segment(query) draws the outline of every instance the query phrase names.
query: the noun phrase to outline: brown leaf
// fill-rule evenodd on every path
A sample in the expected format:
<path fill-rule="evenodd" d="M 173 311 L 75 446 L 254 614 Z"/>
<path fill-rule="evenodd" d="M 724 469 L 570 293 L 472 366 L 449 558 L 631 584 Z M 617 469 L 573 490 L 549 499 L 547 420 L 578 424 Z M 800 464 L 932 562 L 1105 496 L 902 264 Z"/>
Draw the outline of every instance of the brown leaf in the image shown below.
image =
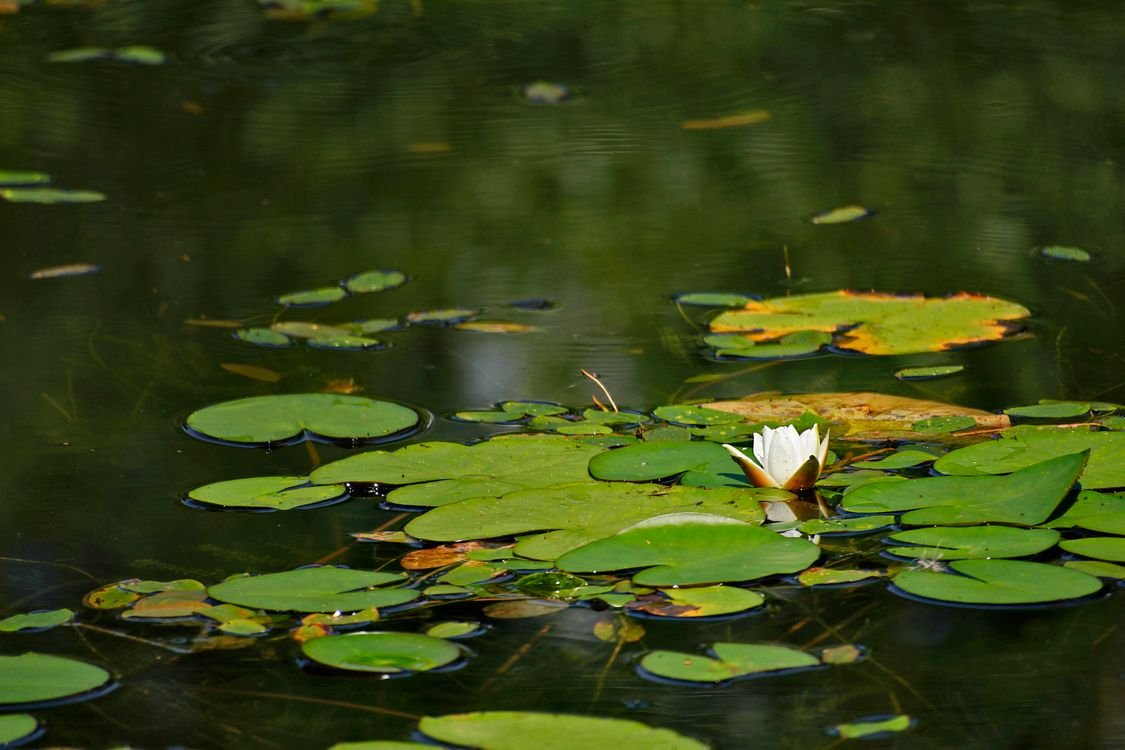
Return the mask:
<path fill-rule="evenodd" d="M 747 112 L 714 118 L 689 120 L 682 123 L 681 128 L 685 130 L 710 130 L 746 126 L 760 123 L 768 120 L 771 116 L 767 110 L 753 110 Z"/>
<path fill-rule="evenodd" d="M 425 570 L 443 567 L 465 561 L 467 552 L 485 548 L 484 543 L 474 541 L 440 546 L 412 551 L 401 558 L 400 563 L 405 570 Z"/>
<path fill-rule="evenodd" d="M 281 379 L 281 375 L 275 371 L 264 367 L 235 363 L 221 363 L 220 367 L 226 371 L 252 379 L 267 382 L 276 382 Z"/>

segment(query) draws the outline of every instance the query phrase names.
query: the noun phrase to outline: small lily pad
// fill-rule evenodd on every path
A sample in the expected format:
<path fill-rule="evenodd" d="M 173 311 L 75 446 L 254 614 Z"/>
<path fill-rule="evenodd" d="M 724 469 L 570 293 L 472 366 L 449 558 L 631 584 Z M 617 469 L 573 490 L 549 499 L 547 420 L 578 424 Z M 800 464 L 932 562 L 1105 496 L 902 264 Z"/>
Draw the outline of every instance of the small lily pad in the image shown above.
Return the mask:
<path fill-rule="evenodd" d="M 202 486 L 189 491 L 187 498 L 192 501 L 206 505 L 231 508 L 287 510 L 346 498 L 347 492 L 345 485 L 309 485 L 307 476 L 267 476 L 223 481 Z"/>
<path fill-rule="evenodd" d="M 665 421 L 682 426 L 703 427 L 736 423 L 742 422 L 742 418 L 738 415 L 693 405 L 673 405 L 657 407 L 653 412 L 654 416 Z"/>
<path fill-rule="evenodd" d="M 812 519 L 801 522 L 797 528 L 800 533 L 807 535 L 846 536 L 864 534 L 883 529 L 895 525 L 897 519 L 892 515 L 873 515 L 844 518 Z"/>
<path fill-rule="evenodd" d="M 270 330 L 288 337 L 308 339 L 327 339 L 352 335 L 354 331 L 349 327 L 340 325 L 331 325 L 302 321 L 280 321 L 270 325 Z"/>
<path fill-rule="evenodd" d="M 347 278 L 343 283 L 348 292 L 355 294 L 379 292 L 398 287 L 406 283 L 408 279 L 403 272 L 392 270 L 375 270 L 357 274 Z"/>
<path fill-rule="evenodd" d="M 314 348 L 357 351 L 361 350 L 384 349 L 389 347 L 384 341 L 362 336 L 347 335 L 323 338 L 311 338 L 307 340 L 308 345 Z"/>
<path fill-rule="evenodd" d="M 332 286 L 300 291 L 281 295 L 275 300 L 278 304 L 291 307 L 302 307 L 326 305 L 338 301 L 347 297 L 347 291 L 339 286 Z"/>
<path fill-rule="evenodd" d="M 1036 554 L 1052 547 L 1059 541 L 1059 533 L 1049 529 L 1023 529 L 1000 526 L 981 526 L 977 527 L 931 527 L 900 532 L 889 536 L 888 540 L 896 545 L 888 548 L 889 552 L 898 556 L 931 560 L 946 560 L 1023 557 Z"/>
<path fill-rule="evenodd" d="M 736 357 L 754 359 L 774 359 L 803 357 L 815 354 L 832 341 L 832 334 L 818 331 L 798 331 L 783 336 L 776 342 L 758 343 L 751 347 L 742 346 L 734 348 L 721 348 L 716 353 L 722 357 Z"/>
<path fill-rule="evenodd" d="M 589 463 L 589 474 L 598 480 L 644 482 L 668 478 L 693 469 L 703 469 L 716 463 L 729 464 L 732 473 L 741 474 L 723 447 L 711 442 L 649 441 L 643 443 L 604 452 L 592 458 Z"/>
<path fill-rule="evenodd" d="M 939 456 L 922 450 L 904 449 L 890 454 L 876 460 L 867 460 L 855 462 L 851 466 L 857 468 L 865 469 L 894 470 L 917 467 L 925 463 L 935 461 Z"/>
<path fill-rule="evenodd" d="M 798 581 L 804 586 L 816 586 L 850 584 L 882 577 L 882 571 L 867 569 L 843 569 L 821 568 L 810 568 L 798 574 Z"/>
<path fill-rule="evenodd" d="M 34 716 L 27 714 L 13 714 L 9 715 L 0 715 L 0 748 L 11 748 L 32 740 L 38 735 L 41 729 L 39 722 Z"/>
<path fill-rule="evenodd" d="M 700 656 L 688 653 L 658 650 L 648 653 L 640 660 L 639 667 L 643 672 L 666 679 L 699 683 L 718 683 L 737 678 L 774 672 L 821 666 L 819 659 L 798 649 L 771 644 L 715 643 L 710 650 L 714 657 Z"/>
<path fill-rule="evenodd" d="M 116 61 L 149 66 L 163 65 L 167 58 L 166 54 L 160 50 L 149 46 L 139 45 L 132 45 L 112 50 L 111 58 Z"/>
<path fill-rule="evenodd" d="M 0 632 L 17 632 L 25 630 L 43 630 L 55 627 L 70 621 L 74 616 L 74 612 L 69 609 L 63 608 L 54 610 L 42 611 L 13 615 L 0 620 Z"/>
<path fill-rule="evenodd" d="M 862 206 L 856 205 L 847 205 L 841 207 L 835 208 L 816 215 L 810 218 L 809 221 L 814 224 L 835 224 L 851 222 L 866 218 L 872 215 L 872 211 Z"/>
<path fill-rule="evenodd" d="M 389 607 L 411 602 L 419 596 L 416 590 L 400 588 L 370 588 L 403 580 L 403 575 L 343 568 L 332 566 L 320 566 L 254 576 L 233 577 L 206 590 L 213 599 L 245 607 L 281 611 L 312 612 L 352 612 L 371 607 Z"/>
<path fill-rule="evenodd" d="M 19 186 L 42 185 L 49 184 L 51 180 L 51 176 L 47 173 L 34 171 L 16 170 L 0 170 L 0 186 Z"/>
<path fill-rule="evenodd" d="M 186 425 L 193 432 L 210 439 L 238 444 L 267 445 L 301 440 L 313 436 L 337 440 L 359 440 L 390 439 L 417 426 L 421 420 L 419 414 L 410 408 L 393 403 L 356 396 L 337 394 L 308 393 L 260 396 L 225 402 L 198 410 L 187 416 Z"/>
<path fill-rule="evenodd" d="M 453 328 L 460 331 L 480 333 L 511 334 L 532 332 L 539 329 L 529 324 L 511 321 L 495 320 L 469 320 L 453 324 Z"/>
<path fill-rule="evenodd" d="M 235 331 L 234 336 L 243 341 L 261 346 L 276 347 L 284 347 L 289 346 L 292 342 L 289 337 L 281 333 L 268 328 L 258 327 L 246 328 Z"/>
<path fill-rule="evenodd" d="M 896 715 L 889 717 L 882 716 L 861 718 L 851 722 L 836 725 L 832 728 L 833 733 L 844 739 L 872 739 L 891 734 L 909 730 L 915 722 L 909 715 Z"/>
<path fill-rule="evenodd" d="M 526 750 L 531 747 L 546 750 L 589 750 L 593 748 L 629 747 L 649 750 L 709 750 L 707 745 L 665 729 L 653 728 L 631 720 L 551 713 L 503 711 L 489 711 L 422 718 L 419 728 L 424 735 L 440 742 L 483 750 Z"/>
<path fill-rule="evenodd" d="M 570 87 L 563 84 L 545 81 L 537 81 L 525 86 L 522 91 L 525 101 L 531 104 L 546 105 L 558 105 L 570 99 L 572 95 Z"/>
<path fill-rule="evenodd" d="M 630 609 L 642 609 L 658 616 L 670 616 L 678 618 L 693 617 L 711 617 L 722 616 L 744 612 L 764 605 L 765 597 L 757 592 L 734 586 L 714 586 L 688 587 L 662 589 L 663 594 L 671 600 L 674 606 L 652 609 L 639 606 Z"/>
<path fill-rule="evenodd" d="M 1088 251 L 1077 247 L 1058 245 L 1050 245 L 1040 248 L 1039 252 L 1041 256 L 1049 259 L 1056 260 L 1083 262 L 1088 262 L 1092 256 Z"/>
<path fill-rule="evenodd" d="M 15 656 L 0 655 L 0 707 L 7 707 L 40 703 L 74 697 L 81 698 L 83 693 L 89 693 L 107 685 L 111 678 L 110 673 L 100 667 L 74 659 L 32 652 Z"/>
<path fill-rule="evenodd" d="M 1125 538 L 1115 537 L 1094 537 L 1062 541 L 1059 546 L 1065 551 L 1086 557 L 1112 562 L 1125 563 Z"/>
<path fill-rule="evenodd" d="M 407 321 L 413 324 L 426 325 L 441 325 L 450 326 L 470 319 L 476 316 L 479 311 L 475 309 L 461 308 L 450 308 L 434 310 L 413 312 L 406 316 Z"/>
<path fill-rule="evenodd" d="M 923 366 L 902 368 L 893 374 L 897 379 L 905 381 L 926 380 L 938 378 L 960 373 L 965 369 L 963 365 L 941 365 L 937 366 Z"/>
<path fill-rule="evenodd" d="M 1077 570 L 1042 563 L 1011 560 L 963 560 L 950 563 L 950 572 L 932 572 L 924 570 L 902 570 L 893 579 L 896 588 L 922 598 L 961 604 L 992 605 L 1012 605 L 1037 604 L 1074 599 L 1088 596 L 1100 590 L 1103 585 L 1099 579 Z"/>
<path fill-rule="evenodd" d="M 12 203 L 57 204 L 92 203 L 106 200 L 106 194 L 91 190 L 76 190 L 52 188 L 30 188 L 0 188 L 0 198 Z"/>
<path fill-rule="evenodd" d="M 437 638 L 448 639 L 464 638 L 479 634 L 483 631 L 480 623 L 473 621 L 446 621 L 431 625 L 426 630 L 426 635 Z"/>
<path fill-rule="evenodd" d="M 1087 415 L 1091 409 L 1091 404 L 1087 402 L 1042 402 L 1035 405 L 1008 408 L 1003 411 L 1006 415 L 1029 419 L 1065 419 L 1081 417 Z"/>
<path fill-rule="evenodd" d="M 812 564 L 820 555 L 819 547 L 802 539 L 784 538 L 769 530 L 746 524 L 706 524 L 690 523 L 633 528 L 590 543 L 562 555 L 555 563 L 559 569 L 578 573 L 643 568 L 632 578 L 639 585 L 668 586 L 747 581 L 772 575 L 798 572 Z"/>
<path fill-rule="evenodd" d="M 313 639 L 302 644 L 302 651 L 306 657 L 320 664 L 338 669 L 386 674 L 428 671 L 449 665 L 462 657 L 462 652 L 457 646 L 443 639 L 421 634 L 390 632 L 371 632 L 336 635 Z"/>
<path fill-rule="evenodd" d="M 685 305 L 716 307 L 740 307 L 755 299 L 749 295 L 734 293 L 716 293 L 700 292 L 680 294 L 675 297 L 677 303 Z"/>

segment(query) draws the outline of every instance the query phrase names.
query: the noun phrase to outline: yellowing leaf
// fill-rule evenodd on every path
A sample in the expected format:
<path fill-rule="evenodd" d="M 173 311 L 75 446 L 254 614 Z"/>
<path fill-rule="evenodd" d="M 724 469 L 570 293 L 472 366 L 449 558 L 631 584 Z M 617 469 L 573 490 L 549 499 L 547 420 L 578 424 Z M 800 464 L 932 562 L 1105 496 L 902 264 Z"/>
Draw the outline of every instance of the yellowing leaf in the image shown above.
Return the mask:
<path fill-rule="evenodd" d="M 770 113 L 765 110 L 752 110 L 742 113 L 734 114 L 715 118 L 686 120 L 680 125 L 683 130 L 708 130 L 747 126 L 760 123 L 770 119 Z"/>
<path fill-rule="evenodd" d="M 281 379 L 281 375 L 275 371 L 264 367 L 235 363 L 221 363 L 220 367 L 226 371 L 252 379 L 267 382 L 276 382 Z"/>

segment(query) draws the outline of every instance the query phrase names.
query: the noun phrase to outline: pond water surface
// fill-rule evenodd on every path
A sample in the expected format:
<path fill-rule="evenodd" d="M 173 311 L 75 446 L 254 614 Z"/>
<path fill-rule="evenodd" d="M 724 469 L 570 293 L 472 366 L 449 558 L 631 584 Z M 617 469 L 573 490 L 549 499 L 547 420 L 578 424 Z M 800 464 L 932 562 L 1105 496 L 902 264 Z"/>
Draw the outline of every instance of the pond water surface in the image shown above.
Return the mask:
<path fill-rule="evenodd" d="M 402 548 L 354 543 L 348 533 L 376 528 L 397 516 L 362 498 L 317 510 L 253 514 L 197 511 L 180 502 L 186 490 L 216 480 L 268 474 L 302 474 L 351 450 L 328 444 L 245 450 L 192 439 L 181 427 L 188 412 L 229 398 L 320 390 L 338 380 L 364 395 L 408 403 L 436 415 L 417 440 L 474 440 L 499 429 L 448 420 L 450 412 L 520 398 L 587 406 L 596 389 L 578 370 L 595 370 L 620 404 L 642 410 L 695 398 L 736 397 L 758 391 L 880 391 L 996 410 L 1045 398 L 1125 401 L 1125 224 L 1122 153 L 1125 130 L 1124 10 L 1113 2 L 621 2 L 385 1 L 373 15 L 300 21 L 275 20 L 251 0 L 121 0 L 59 5 L 41 0 L 0 18 L 0 168 L 47 171 L 57 187 L 103 191 L 105 202 L 70 205 L 1 204 L 4 473 L 0 493 L 0 615 L 71 606 L 97 585 L 127 578 L 218 580 L 233 573 L 280 571 L 320 561 L 370 568 L 393 564 Z M 601 613 L 578 606 L 552 617 L 492 622 L 462 670 L 387 681 L 302 672 L 289 638 L 265 638 L 246 648 L 181 655 L 135 640 L 65 627 L 39 634 L 0 634 L 0 654 L 35 650 L 97 661 L 115 673 L 121 688 L 100 699 L 35 712 L 48 723 L 42 747 L 320 748 L 345 740 L 410 738 L 418 716 L 490 709 L 555 711 L 637 719 L 725 748 L 837 746 L 827 727 L 862 716 L 909 713 L 918 725 L 877 745 L 910 748 L 1125 748 L 1120 593 L 1078 606 L 1014 611 L 950 608 L 898 598 L 880 584 L 848 589 L 783 588 L 763 615 L 716 622 L 644 621 L 645 640 L 615 649 L 591 632 Z M 682 291 L 728 291 L 770 296 L 843 288 L 946 294 L 964 290 L 1012 298 L 1034 312 L 1026 336 L 985 347 L 902 357 L 823 356 L 761 365 L 707 359 L 695 324 L 671 300 Z M 277 294 L 323 286 L 374 267 L 406 271 L 410 284 L 288 317 L 334 322 L 461 306 L 535 326 L 528 334 L 489 334 L 419 326 L 382 336 L 394 344 L 384 352 L 255 347 L 200 319 L 269 325 Z M 700 688 L 649 682 L 635 673 L 636 655 L 658 647 L 692 651 L 722 640 L 868 647 L 870 660 L 853 667 Z M 47 62 L 58 49 L 152 45 L 168 55 L 163 65 Z M 84 620 L 145 639 L 191 638 L 190 627 L 122 624 L 107 612 Z M 906 384 L 891 374 L 913 364 L 965 364 L 962 375 Z M 761 110 L 770 118 L 741 128 L 683 129 L 683 122 Z M 851 203 L 875 210 L 866 221 L 818 226 L 809 217 Z M 559 104 L 530 104 L 521 92 L 536 80 L 565 84 L 570 95 Z M 1089 263 L 1047 261 L 1035 248 L 1059 244 L 1089 249 Z M 34 270 L 71 263 L 98 264 L 96 274 L 32 280 Z M 232 364 L 267 368 L 281 378 L 267 383 L 223 368 Z M 519 312 L 502 306 L 531 298 L 558 303 L 555 311 Z M 446 608 L 439 616 L 481 619 L 479 602 Z"/>

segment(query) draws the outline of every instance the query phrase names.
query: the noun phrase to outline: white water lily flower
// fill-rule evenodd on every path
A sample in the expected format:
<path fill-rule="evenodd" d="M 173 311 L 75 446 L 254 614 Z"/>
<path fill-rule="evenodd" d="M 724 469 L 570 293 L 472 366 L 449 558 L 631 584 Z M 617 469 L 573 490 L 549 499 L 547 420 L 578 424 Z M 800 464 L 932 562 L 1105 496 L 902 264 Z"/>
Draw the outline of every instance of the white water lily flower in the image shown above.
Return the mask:
<path fill-rule="evenodd" d="M 778 488 L 788 490 L 803 490 L 812 487 L 819 477 L 826 459 L 829 440 L 828 434 L 820 441 L 817 425 L 799 434 L 792 425 L 774 429 L 765 426 L 761 432 L 753 435 L 753 459 L 732 445 L 723 445 L 743 471 L 751 483 L 759 487 Z"/>

